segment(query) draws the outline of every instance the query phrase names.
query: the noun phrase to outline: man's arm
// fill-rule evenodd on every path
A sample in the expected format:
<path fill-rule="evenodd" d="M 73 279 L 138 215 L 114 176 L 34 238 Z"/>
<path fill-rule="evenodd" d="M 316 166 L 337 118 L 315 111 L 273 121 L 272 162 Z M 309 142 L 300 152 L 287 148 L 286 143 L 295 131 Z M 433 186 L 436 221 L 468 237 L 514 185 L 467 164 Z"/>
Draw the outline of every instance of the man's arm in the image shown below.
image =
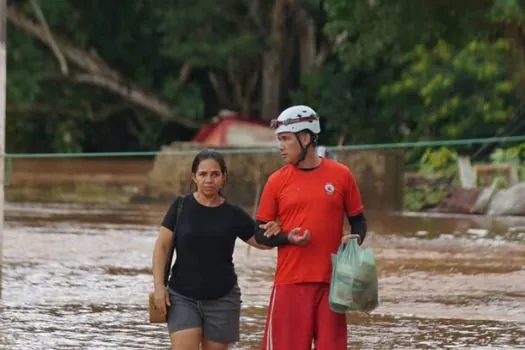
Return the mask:
<path fill-rule="evenodd" d="M 346 214 L 351 227 L 350 231 L 352 235 L 357 235 L 360 237 L 359 244 L 364 242 L 367 232 L 367 223 L 364 214 L 364 208 L 361 197 L 360 191 L 352 172 L 348 169 L 346 176 L 345 203 Z"/>
<path fill-rule="evenodd" d="M 360 213 L 360 214 L 352 216 L 348 216 L 348 220 L 351 227 L 351 234 L 353 235 L 357 235 L 360 237 L 359 242 L 360 246 L 363 243 L 366 237 L 367 233 L 367 224 L 366 219 L 363 213 Z"/>

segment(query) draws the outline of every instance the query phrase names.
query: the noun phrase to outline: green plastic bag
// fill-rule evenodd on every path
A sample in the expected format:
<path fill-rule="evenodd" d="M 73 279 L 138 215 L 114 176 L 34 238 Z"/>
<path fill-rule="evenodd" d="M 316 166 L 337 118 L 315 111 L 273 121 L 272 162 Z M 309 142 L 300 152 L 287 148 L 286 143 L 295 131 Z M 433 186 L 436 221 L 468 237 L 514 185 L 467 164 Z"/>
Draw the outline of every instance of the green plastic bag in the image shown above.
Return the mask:
<path fill-rule="evenodd" d="M 330 307 L 334 312 L 343 313 L 350 311 L 356 311 L 369 312 L 375 309 L 379 304 L 377 272 L 374 253 L 370 248 L 365 249 L 361 249 L 358 244 L 356 239 L 352 239 L 347 243 L 343 243 L 339 248 L 337 254 L 332 254 L 332 276 L 330 285 L 329 302 Z"/>

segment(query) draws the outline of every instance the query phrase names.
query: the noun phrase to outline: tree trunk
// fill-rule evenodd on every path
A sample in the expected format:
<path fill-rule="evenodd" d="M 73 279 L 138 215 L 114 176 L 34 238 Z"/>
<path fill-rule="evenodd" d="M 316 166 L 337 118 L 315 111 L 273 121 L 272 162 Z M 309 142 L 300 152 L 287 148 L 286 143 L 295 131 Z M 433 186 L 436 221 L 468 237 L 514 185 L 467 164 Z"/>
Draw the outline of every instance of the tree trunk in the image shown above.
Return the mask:
<path fill-rule="evenodd" d="M 0 47 L 5 48 L 6 36 L 7 38 L 6 29 L 6 0 L 0 0 Z"/>
<path fill-rule="evenodd" d="M 299 51 L 300 69 L 301 77 L 311 73 L 314 69 L 316 57 L 316 32 L 315 23 L 307 11 L 302 8 L 298 11 L 297 17 L 299 38 Z"/>
<path fill-rule="evenodd" d="M 248 82 L 247 81 L 245 92 L 243 98 L 242 109 L 242 113 L 244 116 L 248 116 L 251 112 L 251 108 L 253 100 L 253 95 L 257 86 L 257 83 L 259 79 L 259 68 L 252 73 L 252 74 Z"/>
<path fill-rule="evenodd" d="M 507 25 L 506 32 L 506 36 L 513 42 L 512 49 L 510 57 L 511 63 L 511 67 L 513 67 L 513 72 L 516 73 L 519 79 L 516 91 L 517 98 L 522 101 L 525 100 L 525 54 L 525 34 L 524 36 L 525 28 L 520 25 L 519 23 Z"/>
<path fill-rule="evenodd" d="M 221 75 L 214 72 L 211 69 L 208 73 L 208 78 L 213 88 L 218 99 L 219 109 L 231 109 L 231 98 L 229 92 L 230 90 L 226 82 Z"/>
<path fill-rule="evenodd" d="M 282 54 L 285 47 L 286 23 L 289 16 L 297 6 L 299 0 L 275 0 L 271 11 L 270 22 L 270 47 L 263 56 L 262 81 L 262 100 L 261 117 L 265 120 L 270 120 L 277 117 L 280 108 L 281 82 L 283 72 L 282 61 Z"/>
<path fill-rule="evenodd" d="M 5 144 L 6 98 L 6 35 L 6 19 L 5 14 L 6 4 L 6 0 L 0 0 L 0 183 L 1 181 L 0 190 L 0 271 L 0 300 L 2 297 L 2 288 L 3 278 L 2 274 L 3 268 L 3 248 L 4 226 L 4 184 L 10 180 L 5 178 L 5 171 L 4 167 L 5 161 Z"/>
<path fill-rule="evenodd" d="M 308 12 L 302 8 L 297 12 L 297 22 L 299 37 L 299 46 L 300 68 L 301 76 L 317 72 L 321 69 L 326 59 L 331 51 L 331 47 L 326 38 L 317 41 L 317 32 L 314 21 Z"/>

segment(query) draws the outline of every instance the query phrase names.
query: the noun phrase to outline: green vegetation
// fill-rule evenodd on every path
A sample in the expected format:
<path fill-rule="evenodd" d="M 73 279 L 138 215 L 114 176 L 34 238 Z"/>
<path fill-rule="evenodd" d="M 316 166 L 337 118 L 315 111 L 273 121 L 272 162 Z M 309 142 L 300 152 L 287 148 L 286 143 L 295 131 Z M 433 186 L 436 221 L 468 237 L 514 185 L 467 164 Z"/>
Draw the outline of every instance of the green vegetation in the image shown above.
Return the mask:
<path fill-rule="evenodd" d="M 190 139 L 202 123 L 224 108 L 236 110 L 247 116 L 268 120 L 290 103 L 306 103 L 316 107 L 323 116 L 323 143 L 370 143 L 452 138 L 486 137 L 524 133 L 525 124 L 518 108 L 525 98 L 525 68 L 524 2 L 514 0 L 460 1 L 431 1 L 309 0 L 217 0 L 180 4 L 174 1 L 144 0 L 125 1 L 9 0 L 8 5 L 8 105 L 7 152 L 52 152 L 154 150 L 171 141 Z M 416 164 L 422 154 L 414 151 L 407 159 L 408 164 Z M 486 148 L 480 156 L 488 156 L 491 150 Z"/>
<path fill-rule="evenodd" d="M 269 120 L 290 103 L 304 103 L 314 106 L 321 113 L 324 132 L 320 141 L 325 144 L 358 144 L 519 135 L 525 133 L 525 118 L 521 107 L 525 98 L 525 2 L 520 0 L 453 1 L 365 0 L 206 0 L 185 4 L 176 1 L 142 0 L 126 1 L 8 0 L 8 30 L 7 151 L 11 153 L 31 152 L 120 151 L 157 150 L 163 144 L 191 139 L 200 126 L 222 109 L 233 109 L 246 116 Z M 471 156 L 474 162 L 517 162 L 520 179 L 525 178 L 523 163 L 525 145 L 492 144 L 480 146 L 408 150 L 406 164 L 431 179 L 407 190 L 407 208 L 416 210 L 435 203 L 457 182 L 456 159 L 459 154 Z"/>
<path fill-rule="evenodd" d="M 418 211 L 425 207 L 432 207 L 438 204 L 445 194 L 453 187 L 459 187 L 459 180 L 457 163 L 458 153 L 452 149 L 444 147 L 437 149 L 426 149 L 418 165 L 417 173 L 421 175 L 421 180 L 418 184 L 405 187 L 405 209 L 411 211 Z M 525 181 L 525 167 L 523 162 L 525 158 L 525 143 L 514 146 L 503 148 L 496 148 L 488 157 L 487 163 L 496 164 L 512 164 L 516 167 L 519 181 Z M 499 188 L 508 186 L 504 178 L 500 176 L 496 176 L 494 180 Z"/>

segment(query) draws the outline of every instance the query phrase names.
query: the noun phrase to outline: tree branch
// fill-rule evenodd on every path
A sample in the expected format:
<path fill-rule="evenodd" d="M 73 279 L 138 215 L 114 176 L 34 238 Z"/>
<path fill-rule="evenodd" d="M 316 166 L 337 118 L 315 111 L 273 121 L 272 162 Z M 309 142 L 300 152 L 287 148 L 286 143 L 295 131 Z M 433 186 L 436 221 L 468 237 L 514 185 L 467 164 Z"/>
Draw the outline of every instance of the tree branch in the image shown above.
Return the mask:
<path fill-rule="evenodd" d="M 256 28 L 258 33 L 261 34 L 265 33 L 265 27 L 263 22 L 261 16 L 264 12 L 264 11 L 261 7 L 261 5 L 260 0 L 247 0 L 251 3 L 247 5 L 248 7 L 248 15 L 251 20 L 254 24 Z"/>
<path fill-rule="evenodd" d="M 259 78 L 259 68 L 255 68 L 246 86 L 246 90 L 244 94 L 244 102 L 242 107 L 243 115 L 247 116 L 250 112 L 250 108 L 252 103 L 253 97 Z"/>
<path fill-rule="evenodd" d="M 212 71 L 208 71 L 208 77 L 211 84 L 214 89 L 219 100 L 219 104 L 221 108 L 229 107 L 230 103 L 230 99 L 228 93 L 227 95 L 227 90 L 218 75 Z"/>
<path fill-rule="evenodd" d="M 182 88 L 186 83 L 190 77 L 193 69 L 192 65 L 188 63 L 185 63 L 181 68 L 179 73 L 179 77 L 176 83 L 175 84 L 175 92 L 179 92 Z"/>
<path fill-rule="evenodd" d="M 43 29 L 44 34 L 46 35 L 49 42 L 49 46 L 57 58 L 59 62 L 61 69 L 62 74 L 67 75 L 69 72 L 67 62 L 55 41 L 52 35 L 44 15 L 42 9 L 38 4 L 36 0 L 29 0 L 37 17 Z"/>
<path fill-rule="evenodd" d="M 117 71 L 113 69 L 102 60 L 97 57 L 78 47 L 78 46 L 50 31 L 51 35 L 46 35 L 45 30 L 26 15 L 22 11 L 11 5 L 7 9 L 7 20 L 19 29 L 33 36 L 38 39 L 45 45 L 49 47 L 53 45 L 50 38 L 52 38 L 62 54 L 67 60 L 83 70 L 83 73 L 67 77 L 70 81 L 89 84 L 99 87 L 118 95 L 129 102 L 155 113 L 164 118 L 171 119 L 186 127 L 193 129 L 199 126 L 195 121 L 174 114 L 174 108 L 160 95 L 148 91 L 129 82 Z M 187 75 L 187 67 L 181 71 Z M 183 77 L 178 80 L 183 81 Z"/>
<path fill-rule="evenodd" d="M 78 74 L 74 75 L 71 75 L 68 79 L 74 82 L 85 83 L 103 88 L 132 101 L 136 104 L 143 106 L 147 106 L 147 108 L 161 116 L 169 118 L 171 114 L 171 108 L 163 102 L 156 100 L 155 96 L 152 96 L 145 92 L 130 84 L 129 85 L 119 81 L 116 81 L 106 76 L 94 74 Z"/>
<path fill-rule="evenodd" d="M 235 65 L 234 58 L 229 56 L 228 61 L 228 69 L 227 73 L 231 83 L 233 86 L 233 90 L 236 101 L 236 104 L 240 107 L 242 107 L 243 103 L 243 96 L 240 79 L 236 76 L 235 71 Z"/>
<path fill-rule="evenodd" d="M 66 58 L 79 67 L 91 73 L 104 74 L 116 79 L 120 78 L 118 72 L 112 70 L 105 62 L 81 49 L 52 32 L 52 36 Z M 7 19 L 17 28 L 37 38 L 45 45 L 49 47 L 50 45 L 49 39 L 41 26 L 36 23 L 22 11 L 12 5 L 7 7 Z"/>
<path fill-rule="evenodd" d="M 329 42 L 325 39 L 321 42 L 321 44 L 316 57 L 314 67 L 316 70 L 320 70 L 322 67 L 327 58 L 331 53 L 332 52 L 332 48 Z"/>

